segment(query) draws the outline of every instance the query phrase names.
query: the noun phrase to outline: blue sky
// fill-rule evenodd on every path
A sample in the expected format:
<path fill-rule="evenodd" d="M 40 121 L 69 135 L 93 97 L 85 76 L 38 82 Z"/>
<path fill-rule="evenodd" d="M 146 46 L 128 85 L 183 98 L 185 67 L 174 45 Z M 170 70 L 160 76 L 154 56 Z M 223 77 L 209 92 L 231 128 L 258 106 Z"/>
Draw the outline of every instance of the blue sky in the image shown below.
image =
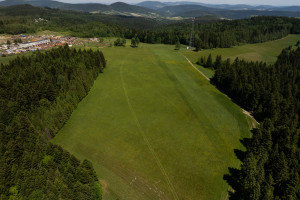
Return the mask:
<path fill-rule="evenodd" d="M 197 0 L 189 0 L 192 1 L 204 3 L 217 4 L 240 4 L 259 5 L 299 5 L 300 7 L 300 0 L 254 0 Z M 59 1 L 70 3 L 85 3 L 89 2 L 106 3 L 112 3 L 117 1 L 121 1 L 127 3 L 137 3 L 142 1 L 144 0 L 56 0 Z M 166 2 L 186 1 L 190 1 L 188 0 L 161 0 L 159 1 Z"/>

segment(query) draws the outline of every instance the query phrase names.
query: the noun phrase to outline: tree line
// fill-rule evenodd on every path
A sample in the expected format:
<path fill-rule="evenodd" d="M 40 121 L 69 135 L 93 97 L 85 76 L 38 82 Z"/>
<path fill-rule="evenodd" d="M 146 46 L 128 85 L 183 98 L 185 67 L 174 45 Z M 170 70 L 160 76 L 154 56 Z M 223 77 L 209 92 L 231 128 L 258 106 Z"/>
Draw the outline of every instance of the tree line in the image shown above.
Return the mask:
<path fill-rule="evenodd" d="M 215 62 L 213 62 L 212 56 L 210 53 L 209 56 L 206 58 L 205 56 L 201 56 L 196 63 L 199 65 L 200 65 L 206 68 L 210 68 L 215 70 L 219 68 L 222 64 L 223 63 L 222 58 L 222 56 L 221 55 L 217 55 L 216 58 Z M 230 63 L 230 60 L 228 60 L 226 61 Z"/>
<path fill-rule="evenodd" d="M 1 64 L 0 69 L 0 181 L 0 199 L 35 199 L 39 200 L 48 199 L 84 199 L 89 200 L 102 199 L 101 187 L 91 163 L 86 160 L 82 162 L 65 150 L 49 141 L 54 136 L 67 120 L 81 99 L 86 96 L 94 81 L 103 70 L 107 64 L 101 51 L 71 49 L 67 46 L 52 49 L 43 53 L 39 52 L 31 56 L 23 57 L 18 57 L 5 65 Z"/>
<path fill-rule="evenodd" d="M 258 17 L 252 17 L 251 19 L 233 20 L 221 20 L 217 22 L 203 23 L 196 20 L 193 33 L 194 35 L 194 43 L 193 45 L 197 50 L 215 48 L 228 48 L 236 45 L 248 43 L 258 43 L 272 40 L 279 39 L 290 34 L 300 34 L 300 21 L 299 19 L 283 17 L 272 17 L 260 16 Z M 189 45 L 192 26 L 191 22 L 181 22 L 157 27 L 150 30 L 140 30 L 136 31 L 139 37 L 141 42 L 150 43 L 155 43 L 174 44 L 178 41 L 182 44 Z"/>
<path fill-rule="evenodd" d="M 52 9 L 38 8 L 27 5 L 25 6 L 16 6 L 0 8 L 0 33 L 15 34 L 28 33 L 32 33 L 43 30 L 48 30 L 65 32 L 69 32 L 71 36 L 82 37 L 114 37 L 130 39 L 138 37 L 140 42 L 151 43 L 175 44 L 179 41 L 180 44 L 189 45 L 191 33 L 192 22 L 187 20 L 183 20 L 176 22 L 170 20 L 160 19 L 152 19 L 140 17 L 128 17 L 114 16 L 84 13 L 72 11 L 64 11 L 56 9 Z M 204 22 L 200 19 L 195 19 L 194 32 L 194 40 L 193 45 L 197 50 L 215 48 L 228 48 L 236 45 L 248 43 L 258 43 L 272 40 L 279 39 L 290 34 L 300 34 L 300 19 L 284 17 L 258 16 L 250 19 L 232 20 L 220 20 L 216 22 Z M 41 18 L 44 20 L 36 22 L 37 18 Z"/>
<path fill-rule="evenodd" d="M 232 64 L 229 60 L 222 62 L 216 69 L 212 82 L 244 108 L 252 112 L 254 116 L 260 123 L 259 127 L 252 130 L 252 137 L 242 139 L 241 142 L 245 147 L 246 151 L 235 150 L 235 154 L 241 162 L 240 168 L 229 168 L 229 173 L 223 177 L 233 189 L 229 194 L 232 200 L 242 199 L 249 200 L 286 199 L 293 200 L 300 199 L 300 167 L 299 163 L 300 159 L 300 151 L 299 147 L 300 143 L 300 125 L 299 121 L 300 105 L 300 48 L 295 49 L 290 47 L 283 50 L 274 65 L 268 65 L 262 62 L 247 62 L 236 58 Z"/>

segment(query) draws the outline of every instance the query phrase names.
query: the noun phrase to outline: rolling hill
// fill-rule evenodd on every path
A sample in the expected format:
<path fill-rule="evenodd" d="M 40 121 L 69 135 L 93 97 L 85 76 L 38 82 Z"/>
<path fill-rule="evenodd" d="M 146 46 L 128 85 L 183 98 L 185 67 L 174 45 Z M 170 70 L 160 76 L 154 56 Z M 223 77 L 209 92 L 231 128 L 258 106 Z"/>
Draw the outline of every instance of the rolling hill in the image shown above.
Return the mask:
<path fill-rule="evenodd" d="M 281 7 L 277 8 L 279 7 L 273 8 L 273 10 L 288 11 L 295 12 L 300 12 L 300 6 L 289 6 L 287 7 Z"/>
<path fill-rule="evenodd" d="M 218 18 L 238 19 L 249 18 L 253 16 L 277 16 L 296 17 L 300 17 L 300 12 L 295 12 L 276 10 L 238 10 L 240 9 L 234 10 L 214 8 L 213 8 L 200 5 L 175 5 L 173 6 L 166 6 L 160 9 L 157 10 L 161 12 L 162 13 L 166 13 L 172 16 L 191 17 L 196 17 L 206 15 L 214 15 L 220 17 Z M 297 9 L 297 6 L 296 8 L 293 9 Z"/>
<path fill-rule="evenodd" d="M 300 12 L 296 12 L 278 11 L 270 11 L 250 10 L 216 10 L 208 9 L 205 11 L 204 7 L 199 9 L 185 10 L 182 12 L 177 12 L 172 16 L 191 17 L 196 17 L 200 16 L 207 15 L 207 14 L 217 16 L 218 18 L 235 19 L 241 19 L 250 18 L 254 16 L 275 16 L 296 17 L 300 17 Z"/>
<path fill-rule="evenodd" d="M 48 0 L 6 0 L 2 2 L 0 2 L 0 5 L 5 6 L 20 5 L 24 4 L 28 4 L 33 6 L 42 7 L 57 8 L 65 10 L 71 10 L 87 12 L 98 11 L 98 10 L 103 11 L 110 11 L 111 9 L 108 5 L 100 4 L 72 4 L 64 3 L 56 1 Z"/>
<path fill-rule="evenodd" d="M 147 8 L 142 7 L 128 4 L 121 2 L 118 2 L 111 4 L 110 7 L 113 10 L 118 11 L 122 13 L 129 13 L 135 16 L 141 15 L 154 16 L 159 16 L 159 14 L 153 10 L 151 10 Z"/>
<path fill-rule="evenodd" d="M 192 17 L 196 17 L 206 15 L 214 15 L 220 18 L 227 18 L 234 19 L 249 18 L 253 16 L 279 16 L 296 17 L 300 17 L 300 6 L 294 6 L 278 7 L 267 5 L 263 5 L 255 6 L 243 4 L 232 5 L 226 4 L 207 4 L 195 2 L 189 2 L 185 1 L 181 2 L 168 2 L 148 1 L 144 1 L 136 5 L 152 9 L 154 9 L 161 13 L 166 13 L 171 16 Z"/>
<path fill-rule="evenodd" d="M 58 1 L 48 0 L 7 0 L 0 2 L 0 6 L 7 6 L 25 4 L 29 4 L 33 6 L 41 7 L 56 8 L 64 10 L 71 10 L 84 12 L 105 14 L 114 15 L 118 15 L 140 17 L 160 18 L 161 17 L 196 17 L 208 15 L 215 16 L 222 18 L 236 19 L 249 18 L 253 16 L 277 16 L 300 17 L 300 6 L 277 7 L 265 5 L 261 6 L 253 6 L 241 4 L 236 5 L 220 4 L 206 4 L 194 2 L 170 2 L 148 1 L 142 2 L 136 5 L 132 5 L 121 2 L 117 2 L 110 5 L 95 3 L 76 4 L 64 3 Z"/>
<path fill-rule="evenodd" d="M 184 13 L 191 12 L 191 11 L 195 11 L 199 12 L 197 14 L 195 13 L 197 16 L 201 16 L 204 14 L 213 14 L 213 13 L 218 11 L 218 9 L 210 8 L 199 5 L 177 5 L 173 6 L 167 6 L 160 9 L 159 10 L 160 12 L 164 12 L 167 13 L 172 16 L 181 16 L 183 12 Z"/>
<path fill-rule="evenodd" d="M 182 1 L 180 2 L 170 2 L 150 1 L 146 1 L 136 4 L 137 5 L 143 7 L 145 7 L 151 9 L 159 9 L 168 6 L 172 6 L 193 5 L 198 5 L 207 7 L 212 8 L 222 9 L 231 10 L 257 10 L 264 11 L 262 10 L 275 11 L 273 10 L 280 11 L 299 12 L 300 10 L 300 6 L 282 6 L 262 5 L 258 5 L 238 4 L 212 4 L 197 2 Z"/>
<path fill-rule="evenodd" d="M 117 2 L 110 5 L 106 5 L 97 3 L 75 4 L 64 3 L 56 1 L 48 0 L 6 0 L 2 2 L 0 2 L 0 6 L 7 6 L 27 4 L 34 6 L 41 7 L 56 8 L 64 10 L 71 10 L 84 12 L 95 13 L 99 13 L 115 15 L 137 16 L 150 17 L 157 17 L 160 15 L 156 11 L 148 9 L 143 7 L 132 5 L 121 2 Z"/>
<path fill-rule="evenodd" d="M 237 4 L 231 5 L 233 4 L 210 4 L 206 3 L 194 2 L 183 1 L 181 2 L 168 2 L 164 3 L 168 6 L 183 5 L 198 5 L 207 7 L 212 8 L 222 9 L 233 10 L 264 10 L 274 8 L 274 6 L 267 5 L 263 5 L 255 6 L 244 4 Z M 278 8 L 280 8 L 279 6 Z"/>
<path fill-rule="evenodd" d="M 138 6 L 148 8 L 150 9 L 157 10 L 166 6 L 169 6 L 165 3 L 164 3 L 157 1 L 146 1 L 136 4 Z"/>

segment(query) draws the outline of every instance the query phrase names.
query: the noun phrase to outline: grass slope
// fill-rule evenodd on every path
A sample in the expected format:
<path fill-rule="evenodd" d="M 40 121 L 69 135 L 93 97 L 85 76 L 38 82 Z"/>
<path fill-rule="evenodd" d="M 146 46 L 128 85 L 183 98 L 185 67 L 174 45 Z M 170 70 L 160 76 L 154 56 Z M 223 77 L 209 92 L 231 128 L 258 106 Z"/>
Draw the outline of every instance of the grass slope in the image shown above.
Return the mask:
<path fill-rule="evenodd" d="M 18 57 L 19 56 L 29 56 L 33 54 L 32 52 L 27 52 L 25 53 L 24 53 L 20 55 L 20 54 L 18 55 L 14 54 L 16 55 L 11 55 L 4 57 L 0 57 L 0 64 L 8 64 L 10 60 L 12 60 Z"/>
<path fill-rule="evenodd" d="M 172 50 L 172 46 L 142 44 L 140 48 L 106 48 L 102 49 L 108 61 L 108 67 L 103 75 L 96 80 L 89 94 L 78 106 L 67 123 L 53 140 L 54 143 L 59 144 L 80 158 L 86 158 L 93 162 L 95 169 L 106 186 L 104 199 L 198 199 L 226 199 L 228 185 L 221 179 L 228 166 L 237 166 L 237 162 L 232 149 L 241 147 L 238 140 L 242 137 L 249 136 L 249 127 L 246 117 L 238 106 L 233 103 L 196 72 L 179 52 Z"/>
<path fill-rule="evenodd" d="M 217 55 L 222 55 L 223 60 L 229 58 L 233 61 L 237 57 L 250 61 L 262 61 L 266 62 L 270 64 L 275 62 L 278 56 L 284 48 L 295 45 L 300 38 L 300 35 L 289 35 L 281 39 L 267 42 L 263 43 L 253 44 L 248 44 L 240 46 L 236 46 L 231 48 L 224 48 L 212 49 L 195 52 L 188 50 L 186 50 L 182 53 L 186 56 L 194 63 L 196 63 L 198 59 L 202 56 L 206 56 L 206 59 L 210 53 L 212 55 L 214 60 Z M 204 73 L 209 77 L 213 77 L 213 72 L 207 69 L 201 67 L 200 70 Z"/>

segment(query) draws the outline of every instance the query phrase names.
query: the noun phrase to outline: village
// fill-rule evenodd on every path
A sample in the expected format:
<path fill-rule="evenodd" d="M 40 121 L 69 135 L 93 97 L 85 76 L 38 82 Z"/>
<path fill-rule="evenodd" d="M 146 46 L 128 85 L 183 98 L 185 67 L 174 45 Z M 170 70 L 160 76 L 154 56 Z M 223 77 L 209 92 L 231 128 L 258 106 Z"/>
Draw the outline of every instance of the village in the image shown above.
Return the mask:
<path fill-rule="evenodd" d="M 14 35 L 0 36 L 0 56 L 5 56 L 13 54 L 20 54 L 26 52 L 41 50 L 45 50 L 56 46 L 63 46 L 67 43 L 69 46 L 78 45 L 82 45 L 89 42 L 99 42 L 99 38 L 89 38 L 83 39 L 75 37 L 67 36 L 45 35 L 26 35 L 22 34 L 20 35 Z"/>

